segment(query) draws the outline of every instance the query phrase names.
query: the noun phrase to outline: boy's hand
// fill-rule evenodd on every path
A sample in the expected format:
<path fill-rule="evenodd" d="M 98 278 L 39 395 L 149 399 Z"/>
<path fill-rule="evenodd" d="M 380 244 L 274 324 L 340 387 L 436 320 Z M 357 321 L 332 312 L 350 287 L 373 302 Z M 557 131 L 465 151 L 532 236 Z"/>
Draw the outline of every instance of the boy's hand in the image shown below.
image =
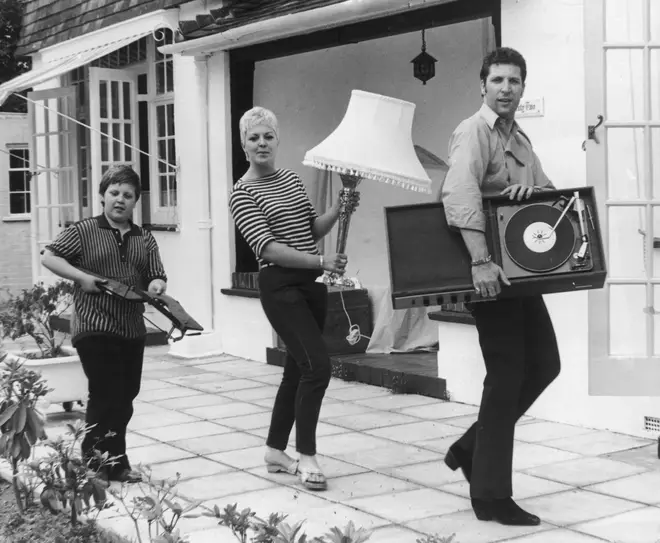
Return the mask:
<path fill-rule="evenodd" d="M 89 294 L 97 294 L 101 292 L 99 285 L 107 284 L 107 281 L 103 279 L 98 278 L 88 274 L 83 274 L 77 281 L 83 291 Z"/>
<path fill-rule="evenodd" d="M 159 295 L 164 294 L 166 289 L 166 283 L 161 279 L 155 279 L 150 282 L 148 288 L 148 292 L 152 294 Z"/>

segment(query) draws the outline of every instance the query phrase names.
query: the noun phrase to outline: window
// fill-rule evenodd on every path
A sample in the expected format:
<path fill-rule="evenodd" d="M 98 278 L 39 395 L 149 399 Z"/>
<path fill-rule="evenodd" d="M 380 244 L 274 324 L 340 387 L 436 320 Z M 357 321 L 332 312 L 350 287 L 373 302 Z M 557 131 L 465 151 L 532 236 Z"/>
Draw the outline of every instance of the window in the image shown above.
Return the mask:
<path fill-rule="evenodd" d="M 102 136 L 99 155 L 101 163 L 96 165 L 101 173 L 111 164 L 132 161 L 139 172 L 142 181 L 141 216 L 143 224 L 156 225 L 175 225 L 177 221 L 177 191 L 175 129 L 174 122 L 174 95 L 173 56 L 159 53 L 157 47 L 175 42 L 172 31 L 166 29 L 156 31 L 153 35 L 139 40 L 92 63 L 69 73 L 63 84 L 78 86 L 78 120 L 86 124 L 91 123 L 90 106 L 90 93 L 97 92 L 100 104 L 107 104 L 104 118 L 111 114 L 112 101 L 108 102 L 107 98 L 116 94 L 110 86 L 115 83 L 100 82 L 97 89 L 90 88 L 90 67 L 116 70 L 119 79 L 119 71 L 135 78 L 132 93 L 136 93 L 137 106 L 135 112 L 137 124 L 134 145 L 142 151 L 133 157 L 131 148 L 125 148 L 126 160 L 119 160 L 113 150 L 121 144 Z M 90 141 L 90 130 L 85 126 L 79 126 L 79 175 L 84 216 L 90 216 L 92 212 L 91 205 L 97 187 L 91 187 L 90 171 L 95 165 L 91 164 Z M 126 133 L 126 123 L 122 133 L 120 124 L 111 125 L 102 121 L 96 129 L 120 140 L 131 142 Z M 125 90 L 118 87 L 118 91 L 124 90 L 123 104 L 130 103 Z M 114 79 L 108 71 L 108 79 Z"/>
<path fill-rule="evenodd" d="M 30 207 L 30 185 L 29 152 L 28 147 L 15 147 L 9 149 L 9 207 L 11 216 L 22 215 L 29 215 L 31 210 Z"/>

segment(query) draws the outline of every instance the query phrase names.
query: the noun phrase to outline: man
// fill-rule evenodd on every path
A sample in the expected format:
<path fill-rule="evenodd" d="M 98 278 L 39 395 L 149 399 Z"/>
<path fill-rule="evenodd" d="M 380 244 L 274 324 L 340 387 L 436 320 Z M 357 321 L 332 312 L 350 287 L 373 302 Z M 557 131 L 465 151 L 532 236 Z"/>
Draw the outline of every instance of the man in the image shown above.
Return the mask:
<path fill-rule="evenodd" d="M 553 326 L 541 295 L 473 303 L 470 308 L 475 320 L 486 370 L 478 421 L 449 448 L 444 461 L 453 471 L 460 467 L 469 483 L 473 509 L 479 520 L 492 520 L 509 525 L 538 525 L 541 519 L 519 507 L 512 499 L 512 462 L 515 423 L 559 374 L 560 360 Z M 449 169 L 442 190 L 442 198 L 449 226 L 459 229 L 472 259 L 472 275 L 475 292 L 494 298 L 510 284 L 502 269 L 492 261 L 485 239 L 485 217 L 482 210 L 482 199 L 484 195 L 505 194 L 511 199 L 524 200 L 535 191 L 555 188 L 545 174 L 528 138 L 517 125 L 514 116 L 523 92 L 527 73 L 525 60 L 516 50 L 501 47 L 485 57 L 480 74 L 483 105 L 477 113 L 460 124 L 451 137 L 449 147 Z"/>
<path fill-rule="evenodd" d="M 75 282 L 74 307 L 71 323 L 72 343 L 78 353 L 88 381 L 89 397 L 86 413 L 86 424 L 94 426 L 82 443 L 83 456 L 94 465 L 94 449 L 120 457 L 117 464 L 98 475 L 110 481 L 137 482 L 141 476 L 132 470 L 126 454 L 126 430 L 133 413 L 133 402 L 140 389 L 146 331 L 143 318 L 144 305 L 103 294 L 99 288 L 100 280 L 92 274 L 117 280 L 127 285 L 142 288 L 147 285 L 150 293 L 161 294 L 166 290 L 166 278 L 156 242 L 151 233 L 133 224 L 131 217 L 140 195 L 140 178 L 129 166 L 114 166 L 104 174 L 99 188 L 103 213 L 98 216 L 82 220 L 65 229 L 44 251 L 42 261 L 44 266 L 59 276 Z"/>

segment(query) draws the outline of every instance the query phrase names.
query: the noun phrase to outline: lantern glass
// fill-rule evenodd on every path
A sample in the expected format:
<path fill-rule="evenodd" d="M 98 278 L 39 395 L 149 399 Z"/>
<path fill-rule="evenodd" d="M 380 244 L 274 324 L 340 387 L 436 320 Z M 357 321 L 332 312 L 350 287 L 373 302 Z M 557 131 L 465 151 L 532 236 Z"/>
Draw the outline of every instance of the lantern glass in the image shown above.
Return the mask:
<path fill-rule="evenodd" d="M 424 51 L 414 59 L 412 61 L 414 69 L 414 77 L 423 82 L 424 84 L 435 76 L 435 67 L 436 59 L 432 56 Z"/>

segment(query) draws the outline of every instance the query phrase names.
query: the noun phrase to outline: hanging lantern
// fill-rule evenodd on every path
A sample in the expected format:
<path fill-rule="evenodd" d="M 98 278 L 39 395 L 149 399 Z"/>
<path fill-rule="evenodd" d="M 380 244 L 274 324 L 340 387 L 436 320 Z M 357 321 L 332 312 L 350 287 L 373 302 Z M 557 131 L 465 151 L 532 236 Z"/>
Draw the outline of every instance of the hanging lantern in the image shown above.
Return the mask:
<path fill-rule="evenodd" d="M 414 67 L 414 77 L 422 81 L 425 86 L 426 82 L 435 76 L 435 63 L 438 61 L 432 56 L 426 52 L 425 30 L 422 30 L 422 52 L 411 61 Z"/>

